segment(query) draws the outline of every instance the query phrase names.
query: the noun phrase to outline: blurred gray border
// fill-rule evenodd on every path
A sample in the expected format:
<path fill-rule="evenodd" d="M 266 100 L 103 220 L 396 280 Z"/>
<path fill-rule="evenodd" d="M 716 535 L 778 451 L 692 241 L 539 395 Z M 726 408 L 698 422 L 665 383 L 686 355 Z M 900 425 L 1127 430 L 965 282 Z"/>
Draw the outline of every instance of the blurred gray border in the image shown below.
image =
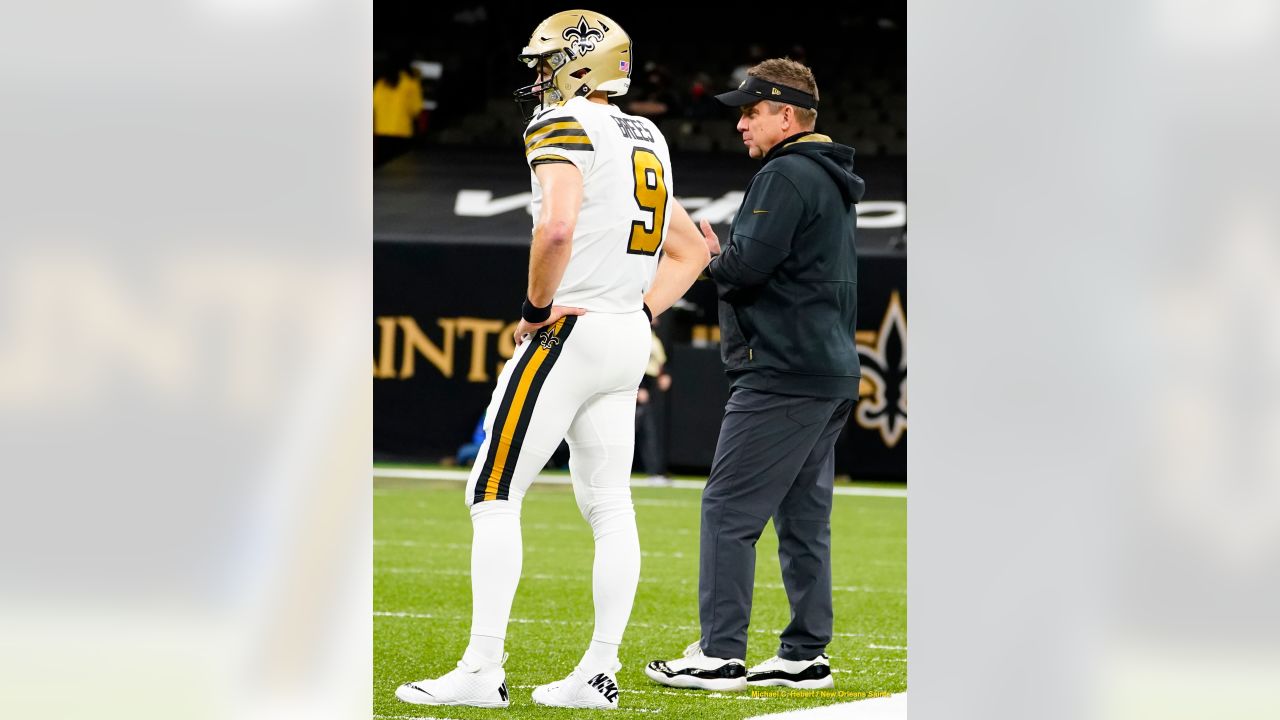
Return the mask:
<path fill-rule="evenodd" d="M 1280 214 L 1276 181 L 1280 5 L 1259 0 L 1063 4 L 916 0 L 909 11 L 909 167 L 912 384 L 909 513 L 909 688 L 913 718 L 1280 717 L 1280 407 Z"/>

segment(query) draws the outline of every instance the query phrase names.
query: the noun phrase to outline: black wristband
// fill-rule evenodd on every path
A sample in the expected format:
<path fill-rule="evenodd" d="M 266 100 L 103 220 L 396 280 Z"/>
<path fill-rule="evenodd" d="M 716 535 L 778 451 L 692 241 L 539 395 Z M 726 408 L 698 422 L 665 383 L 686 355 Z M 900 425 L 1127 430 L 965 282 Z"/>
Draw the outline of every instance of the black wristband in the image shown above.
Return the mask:
<path fill-rule="evenodd" d="M 536 324 L 546 321 L 550 316 L 554 300 L 546 306 L 540 308 L 535 306 L 527 296 L 522 306 L 521 316 L 527 322 Z"/>
<path fill-rule="evenodd" d="M 653 319 L 653 314 L 647 303 L 643 303 L 642 308 L 647 317 L 651 323 Z"/>

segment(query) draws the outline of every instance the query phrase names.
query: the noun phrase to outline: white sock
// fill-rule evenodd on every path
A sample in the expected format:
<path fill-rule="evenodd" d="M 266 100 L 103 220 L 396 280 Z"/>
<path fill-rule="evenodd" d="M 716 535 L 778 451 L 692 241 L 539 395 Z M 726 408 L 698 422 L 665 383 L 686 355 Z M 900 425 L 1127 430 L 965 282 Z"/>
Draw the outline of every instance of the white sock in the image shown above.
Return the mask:
<path fill-rule="evenodd" d="M 504 650 L 504 638 L 472 634 L 470 638 L 470 642 L 462 658 L 468 665 L 481 667 L 501 664 Z"/>
<path fill-rule="evenodd" d="M 619 646 L 616 644 L 603 642 L 593 639 L 582 659 L 580 664 L 583 668 L 592 672 L 606 671 L 615 672 L 620 665 L 618 655 Z"/>
<path fill-rule="evenodd" d="M 472 504 L 473 536 L 471 570 L 473 609 L 470 643 L 462 659 L 470 665 L 489 665 L 501 662 L 506 631 L 522 568 L 522 545 L 519 503 L 505 500 L 492 500 Z"/>
<path fill-rule="evenodd" d="M 599 671 L 614 671 L 618 663 L 618 651 L 632 608 L 640 573 L 641 555 L 634 511 L 629 487 L 608 489 L 594 489 L 593 498 L 587 513 L 595 539 L 595 556 L 593 570 L 593 594 L 595 614 L 595 626 L 592 642 L 583 659 L 584 668 Z"/>

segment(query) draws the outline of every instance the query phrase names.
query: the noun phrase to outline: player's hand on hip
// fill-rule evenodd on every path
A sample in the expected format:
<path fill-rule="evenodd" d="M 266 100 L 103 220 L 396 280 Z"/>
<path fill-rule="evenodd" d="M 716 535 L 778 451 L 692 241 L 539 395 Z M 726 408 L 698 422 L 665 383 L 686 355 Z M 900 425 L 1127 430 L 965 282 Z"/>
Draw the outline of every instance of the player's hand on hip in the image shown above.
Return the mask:
<path fill-rule="evenodd" d="M 553 306 L 549 316 L 545 321 L 538 323 L 531 323 L 523 319 L 520 320 L 514 333 L 513 338 L 517 346 L 523 343 L 528 336 L 540 328 L 555 323 L 563 317 L 571 315 L 582 315 L 586 313 L 586 309 L 575 307 Z"/>
<path fill-rule="evenodd" d="M 715 234 L 709 221 L 703 218 L 700 222 L 700 228 L 705 242 L 709 252 L 713 256 L 719 254 L 721 250 L 717 235 Z"/>

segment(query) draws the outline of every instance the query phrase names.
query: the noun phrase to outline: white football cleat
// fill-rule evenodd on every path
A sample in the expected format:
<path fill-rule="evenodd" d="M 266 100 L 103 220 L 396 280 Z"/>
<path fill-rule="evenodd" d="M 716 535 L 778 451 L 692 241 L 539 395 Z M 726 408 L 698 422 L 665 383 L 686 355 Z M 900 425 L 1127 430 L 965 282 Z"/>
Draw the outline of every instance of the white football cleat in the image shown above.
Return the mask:
<path fill-rule="evenodd" d="M 564 679 L 536 687 L 532 693 L 532 698 L 535 703 L 546 706 L 572 708 L 601 709 L 618 709 L 619 690 L 616 679 L 616 671 L 621 667 L 617 667 L 611 672 L 589 673 L 578 666 Z"/>
<path fill-rule="evenodd" d="M 501 663 L 487 666 L 475 666 L 459 660 L 456 668 L 438 678 L 403 684 L 396 691 L 396 697 L 403 702 L 421 705 L 462 705 L 486 708 L 506 708 L 509 704 L 509 695 L 505 682 L 505 672 Z"/>
<path fill-rule="evenodd" d="M 752 687 L 770 686 L 779 686 L 802 689 L 819 689 L 832 688 L 834 684 L 827 655 L 822 654 L 810 660 L 792 661 L 775 656 L 753 667 L 748 671 L 746 681 Z"/>
<path fill-rule="evenodd" d="M 687 647 L 682 658 L 669 661 L 653 661 L 646 666 L 645 672 L 648 677 L 658 683 L 672 687 L 724 691 L 741 691 L 747 688 L 745 662 L 741 659 L 726 659 L 709 657 L 704 654 L 698 641 Z"/>

